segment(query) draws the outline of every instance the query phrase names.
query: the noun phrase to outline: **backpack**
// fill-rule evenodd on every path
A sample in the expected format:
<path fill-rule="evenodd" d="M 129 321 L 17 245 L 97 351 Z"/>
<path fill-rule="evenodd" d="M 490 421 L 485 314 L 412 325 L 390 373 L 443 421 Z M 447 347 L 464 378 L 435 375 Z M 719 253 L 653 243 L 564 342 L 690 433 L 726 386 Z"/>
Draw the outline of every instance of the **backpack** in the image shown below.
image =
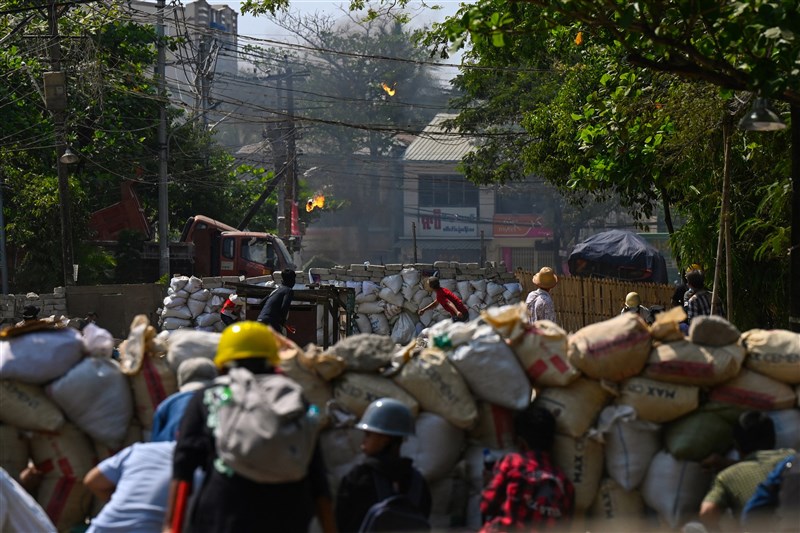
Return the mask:
<path fill-rule="evenodd" d="M 369 508 L 360 526 L 359 533 L 378 532 L 417 532 L 430 531 L 431 527 L 427 517 L 423 513 L 420 508 L 422 500 L 424 480 L 416 469 L 412 469 L 412 476 L 408 492 L 404 494 L 399 494 L 394 491 L 391 481 L 384 475 L 371 468 L 372 477 L 377 491 L 378 501 Z"/>
<path fill-rule="evenodd" d="M 305 401 L 299 384 L 285 376 L 278 374 L 256 375 L 243 368 L 234 368 L 227 374 L 214 382 L 222 386 L 218 393 L 220 400 L 215 407 L 216 425 L 214 432 L 217 455 L 224 465 L 239 475 L 259 483 L 283 483 L 301 480 L 305 477 L 313 454 L 320 425 L 316 406 L 309 407 Z M 209 418 L 215 418 L 210 408 Z"/>
<path fill-rule="evenodd" d="M 747 528 L 764 520 L 773 520 L 776 515 L 785 515 L 792 512 L 797 513 L 796 504 L 800 496 L 800 454 L 793 454 L 780 461 L 763 481 L 757 486 L 756 490 L 744 506 L 740 518 L 740 522 L 743 527 Z"/>

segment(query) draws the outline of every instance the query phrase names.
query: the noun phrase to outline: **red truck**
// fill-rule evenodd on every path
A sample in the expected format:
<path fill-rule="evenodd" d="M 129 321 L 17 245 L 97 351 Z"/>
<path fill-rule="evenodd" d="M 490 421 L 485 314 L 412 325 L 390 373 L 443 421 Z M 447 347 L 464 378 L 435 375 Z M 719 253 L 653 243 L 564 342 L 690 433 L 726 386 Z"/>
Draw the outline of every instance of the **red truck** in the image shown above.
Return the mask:
<path fill-rule="evenodd" d="M 296 269 L 291 254 L 282 240 L 273 234 L 261 232 L 241 231 L 234 227 L 202 215 L 195 215 L 187 220 L 179 241 L 170 243 L 170 272 L 201 277 L 208 276 L 241 276 L 252 277 L 264 275 L 287 268 Z M 89 225 L 94 235 L 93 243 L 111 249 L 115 248 L 120 232 L 124 230 L 138 232 L 145 236 L 141 251 L 141 281 L 152 281 L 158 277 L 159 243 L 150 239 L 151 231 L 132 186 L 132 182 L 123 182 L 122 187 L 121 201 L 91 214 Z"/>

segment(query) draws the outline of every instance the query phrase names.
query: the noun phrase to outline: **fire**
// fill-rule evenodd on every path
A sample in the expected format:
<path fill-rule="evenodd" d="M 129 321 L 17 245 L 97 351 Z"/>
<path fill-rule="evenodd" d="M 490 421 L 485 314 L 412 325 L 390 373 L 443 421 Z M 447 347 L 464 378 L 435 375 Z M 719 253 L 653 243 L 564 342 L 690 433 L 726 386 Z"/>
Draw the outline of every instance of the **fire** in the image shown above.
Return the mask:
<path fill-rule="evenodd" d="M 394 96 L 396 93 L 396 83 L 391 86 L 391 87 L 385 83 L 381 82 L 381 86 L 386 93 L 390 96 Z"/>
<path fill-rule="evenodd" d="M 316 194 L 313 198 L 309 198 L 306 205 L 306 211 L 309 212 L 313 211 L 314 208 L 324 208 L 325 198 L 322 194 Z"/>
<path fill-rule="evenodd" d="M 581 45 L 583 41 L 583 39 L 582 32 L 579 31 L 576 36 L 574 41 L 576 45 Z"/>

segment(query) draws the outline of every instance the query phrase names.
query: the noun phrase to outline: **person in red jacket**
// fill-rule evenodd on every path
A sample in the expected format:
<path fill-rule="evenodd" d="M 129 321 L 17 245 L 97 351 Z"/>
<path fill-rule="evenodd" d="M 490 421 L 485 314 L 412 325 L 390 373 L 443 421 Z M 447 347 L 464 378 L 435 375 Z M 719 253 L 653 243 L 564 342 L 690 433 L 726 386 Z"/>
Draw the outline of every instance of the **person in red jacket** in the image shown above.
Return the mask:
<path fill-rule="evenodd" d="M 435 300 L 418 311 L 420 315 L 440 304 L 450 314 L 453 321 L 462 322 L 467 322 L 469 319 L 469 313 L 468 309 L 461 300 L 452 292 L 445 288 L 441 287 L 439 279 L 435 277 L 428 278 L 428 285 L 435 294 Z"/>

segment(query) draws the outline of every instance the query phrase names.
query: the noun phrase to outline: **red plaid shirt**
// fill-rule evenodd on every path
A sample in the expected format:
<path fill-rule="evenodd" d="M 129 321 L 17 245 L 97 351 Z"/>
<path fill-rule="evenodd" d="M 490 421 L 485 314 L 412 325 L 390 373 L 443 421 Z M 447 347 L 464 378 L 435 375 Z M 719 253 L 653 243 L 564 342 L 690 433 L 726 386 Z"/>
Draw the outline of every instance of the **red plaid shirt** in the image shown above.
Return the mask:
<path fill-rule="evenodd" d="M 535 531 L 568 525 L 574 507 L 574 487 L 560 468 L 551 463 L 550 453 L 538 451 L 528 451 L 523 454 L 513 453 L 508 454 L 494 467 L 493 478 L 483 493 L 480 508 L 486 521 L 481 531 L 488 533 L 512 531 Z"/>

